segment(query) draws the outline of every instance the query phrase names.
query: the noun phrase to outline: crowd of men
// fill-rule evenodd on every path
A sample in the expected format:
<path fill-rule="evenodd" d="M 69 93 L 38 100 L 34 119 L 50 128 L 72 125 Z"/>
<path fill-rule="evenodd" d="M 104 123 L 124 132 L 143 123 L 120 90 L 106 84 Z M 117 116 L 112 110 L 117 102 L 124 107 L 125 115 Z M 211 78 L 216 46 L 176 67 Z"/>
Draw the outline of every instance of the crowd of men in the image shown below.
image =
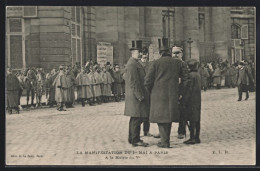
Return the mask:
<path fill-rule="evenodd" d="M 255 75 L 254 63 L 246 60 L 241 62 L 237 61 L 237 62 L 231 65 L 228 61 L 216 63 L 210 62 L 212 63 L 201 63 L 199 67 L 198 72 L 200 73 L 201 79 L 201 86 L 202 90 L 206 91 L 208 88 L 212 88 L 214 87 L 218 89 L 222 87 L 233 88 L 237 87 L 238 83 L 237 85 L 238 72 L 241 67 L 240 63 L 241 64 L 246 67 L 249 74 L 250 79 L 249 80 L 249 89 L 250 91 L 254 91 L 254 84 L 253 82 Z"/>
<path fill-rule="evenodd" d="M 153 61 L 148 61 L 148 49 L 137 47 L 135 41 L 132 42 L 131 55 L 126 65 L 121 69 L 118 64 L 113 66 L 108 62 L 102 67 L 96 62 L 89 61 L 83 66 L 76 65 L 72 68 L 69 66 L 61 65 L 47 73 L 41 68 L 36 69 L 32 67 L 16 73 L 10 68 L 7 69 L 6 83 L 7 109 L 10 114 L 15 109 L 19 114 L 20 98 L 24 91 L 26 92 L 27 100 L 26 108 L 30 107 L 34 108 L 34 99 L 36 96 L 36 103 L 35 107 L 41 107 L 43 94 L 45 93 L 47 99 L 47 104 L 51 107 L 56 105 L 58 111 L 65 111 L 64 105 L 67 108 L 73 108 L 76 101 L 81 103 L 82 107 L 87 103 L 91 106 L 112 101 L 119 101 L 125 98 L 125 108 L 124 115 L 130 116 L 128 142 L 134 146 L 148 146 L 149 144 L 140 139 L 140 132 L 142 122 L 143 126 L 144 135 L 162 139 L 157 143 L 158 147 L 166 148 L 170 148 L 170 137 L 172 122 L 176 122 L 179 124 L 178 131 L 178 138 L 181 139 L 186 136 L 186 127 L 188 127 L 190 132 L 190 139 L 183 142 L 186 144 L 193 144 L 200 143 L 201 95 L 201 90 L 206 90 L 214 86 L 219 89 L 223 81 L 222 77 L 225 76 L 225 85 L 228 87 L 238 87 L 239 96 L 238 101 L 242 101 L 242 92 L 246 92 L 246 101 L 249 97 L 249 91 L 254 91 L 254 65 L 245 61 L 241 61 L 232 66 L 227 62 L 216 64 L 211 63 L 203 64 L 194 59 L 183 61 L 183 55 L 182 48 L 178 47 L 168 47 L 168 42 L 158 39 L 160 57 Z M 159 135 L 152 135 L 149 131 L 150 123 L 158 123 Z M 28 104 L 31 96 L 31 105 Z M 75 97 L 75 89 L 77 92 Z"/>
<path fill-rule="evenodd" d="M 12 114 L 14 109 L 18 113 L 21 108 L 20 101 L 22 94 L 26 92 L 26 104 L 25 108 L 42 108 L 42 98 L 45 93 L 47 104 L 50 107 L 57 106 L 57 110 L 64 111 L 64 106 L 67 108 L 72 108 L 76 102 L 80 102 L 84 107 L 86 102 L 91 106 L 93 106 L 97 104 L 106 103 L 110 101 L 114 101 L 118 102 L 124 99 L 124 81 L 123 76 L 124 68 L 120 69 L 119 65 L 112 66 L 108 61 L 104 67 L 101 66 L 95 62 L 90 61 L 86 63 L 86 65 L 81 67 L 76 64 L 74 67 L 62 65 L 57 68 L 52 69 L 51 71 L 46 74 L 42 68 L 37 68 L 32 67 L 15 73 L 11 68 L 7 68 L 7 95 L 9 95 L 11 91 L 15 90 L 15 99 L 7 99 L 7 111 Z M 34 99 L 36 99 L 36 104 L 34 104 Z M 13 82 L 15 80 L 15 84 Z"/>

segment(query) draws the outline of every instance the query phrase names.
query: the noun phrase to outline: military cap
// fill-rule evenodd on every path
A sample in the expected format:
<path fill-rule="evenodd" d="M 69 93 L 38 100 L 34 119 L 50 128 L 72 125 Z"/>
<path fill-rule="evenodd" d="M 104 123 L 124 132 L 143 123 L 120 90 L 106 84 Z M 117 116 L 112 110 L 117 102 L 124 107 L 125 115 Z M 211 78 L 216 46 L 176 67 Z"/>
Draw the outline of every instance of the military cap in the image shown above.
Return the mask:
<path fill-rule="evenodd" d="M 180 47 L 178 47 L 174 46 L 173 48 L 172 46 L 172 53 L 181 52 L 184 50 Z"/>

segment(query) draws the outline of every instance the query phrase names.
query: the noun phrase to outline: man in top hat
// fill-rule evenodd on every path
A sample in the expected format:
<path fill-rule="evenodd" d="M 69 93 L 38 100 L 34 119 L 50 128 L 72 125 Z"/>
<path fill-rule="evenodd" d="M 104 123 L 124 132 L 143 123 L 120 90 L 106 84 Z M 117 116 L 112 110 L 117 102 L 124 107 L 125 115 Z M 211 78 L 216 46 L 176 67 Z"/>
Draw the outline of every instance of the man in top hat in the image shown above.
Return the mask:
<path fill-rule="evenodd" d="M 146 75 L 144 84 L 150 93 L 151 102 L 150 105 L 150 112 L 149 121 L 152 123 L 157 123 L 159 128 L 159 132 L 161 140 L 157 145 L 158 147 L 165 148 L 170 148 L 170 135 L 172 122 L 179 122 L 180 115 L 179 108 L 179 79 L 180 77 L 184 84 L 184 86 L 188 76 L 187 73 L 187 68 L 183 67 L 183 63 L 177 59 L 172 57 L 170 53 L 170 49 L 168 46 L 168 40 L 163 38 L 162 45 L 160 39 L 158 40 L 159 46 L 159 52 L 161 57 L 153 62 L 149 67 L 148 72 Z"/>
<path fill-rule="evenodd" d="M 183 61 L 183 49 L 181 47 L 177 47 L 176 46 L 172 47 L 172 57 L 181 61 L 184 68 L 187 68 L 187 65 L 185 61 Z M 186 123 L 183 119 L 183 118 L 181 113 L 180 118 L 178 129 L 178 139 L 181 139 L 185 137 L 186 133 Z M 180 77 L 179 80 L 179 99 L 181 100 L 182 97 L 184 92 L 183 92 L 184 87 L 184 83 Z M 189 71 L 184 69 L 184 71 L 187 71 L 186 75 L 187 74 L 189 73 L 187 72 Z M 180 112 L 182 112 L 181 110 Z"/>
<path fill-rule="evenodd" d="M 249 88 L 248 90 L 249 84 L 249 79 L 253 80 L 252 74 L 247 70 L 249 69 L 245 66 L 245 62 L 243 61 L 241 61 L 238 66 L 237 82 L 239 95 L 238 101 L 241 101 L 242 99 L 242 92 L 246 92 L 246 97 L 245 99 L 246 101 L 249 97 Z"/>
<path fill-rule="evenodd" d="M 140 138 L 140 127 L 142 123 L 148 116 L 149 109 L 147 108 L 148 104 L 148 94 L 144 86 L 144 80 L 145 72 L 143 68 L 139 62 L 138 63 L 139 51 L 139 50 L 142 50 L 136 46 L 136 42 L 132 41 L 132 48 L 130 49 L 131 53 L 131 56 L 128 61 L 126 65 L 125 82 L 126 87 L 125 88 L 126 92 L 125 101 L 125 108 L 124 115 L 129 116 L 130 116 L 129 127 L 129 131 L 128 142 L 134 146 L 144 146 L 144 147 L 148 146 L 148 143 L 143 142 Z"/>

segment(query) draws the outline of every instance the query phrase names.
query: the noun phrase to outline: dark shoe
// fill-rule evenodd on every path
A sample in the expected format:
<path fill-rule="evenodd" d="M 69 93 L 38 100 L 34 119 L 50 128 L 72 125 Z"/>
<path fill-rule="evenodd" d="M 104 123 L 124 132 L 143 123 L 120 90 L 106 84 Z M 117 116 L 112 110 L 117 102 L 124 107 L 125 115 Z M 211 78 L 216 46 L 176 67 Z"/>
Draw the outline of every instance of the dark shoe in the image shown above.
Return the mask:
<path fill-rule="evenodd" d="M 236 100 L 239 101 L 241 101 L 241 99 Z"/>
<path fill-rule="evenodd" d="M 185 144 L 195 144 L 196 143 L 195 139 L 189 139 L 189 140 L 182 142 Z"/>
<path fill-rule="evenodd" d="M 153 135 L 154 138 L 160 138 L 160 134 L 156 134 L 158 135 Z"/>
<path fill-rule="evenodd" d="M 140 141 L 136 143 L 133 143 L 132 145 L 133 147 L 140 146 L 146 147 L 150 144 L 146 143 L 142 142 L 144 141 Z"/>
<path fill-rule="evenodd" d="M 160 148 L 170 148 L 170 145 L 168 144 L 165 145 L 160 142 L 158 142 L 157 146 Z"/>
<path fill-rule="evenodd" d="M 248 100 L 249 97 L 246 97 L 245 100 Z"/>
<path fill-rule="evenodd" d="M 178 139 L 183 139 L 185 136 L 185 134 L 178 134 L 178 138 L 177 136 Z"/>
<path fill-rule="evenodd" d="M 195 138 L 195 143 L 201 143 L 200 139 L 198 137 L 196 140 Z"/>

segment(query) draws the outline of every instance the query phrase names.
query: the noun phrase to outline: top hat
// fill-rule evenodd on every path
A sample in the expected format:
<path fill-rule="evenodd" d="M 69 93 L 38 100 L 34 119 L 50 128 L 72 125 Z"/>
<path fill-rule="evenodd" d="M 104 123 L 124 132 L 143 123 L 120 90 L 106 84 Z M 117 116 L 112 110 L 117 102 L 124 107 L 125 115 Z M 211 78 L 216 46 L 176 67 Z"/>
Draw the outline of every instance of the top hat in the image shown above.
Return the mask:
<path fill-rule="evenodd" d="M 161 38 L 163 39 L 158 39 L 159 51 L 166 51 L 170 49 L 168 43 L 168 38 Z"/>
<path fill-rule="evenodd" d="M 130 48 L 130 51 L 135 50 L 139 50 L 139 52 L 142 48 L 142 40 L 138 40 L 136 41 L 132 41 L 132 48 Z"/>

